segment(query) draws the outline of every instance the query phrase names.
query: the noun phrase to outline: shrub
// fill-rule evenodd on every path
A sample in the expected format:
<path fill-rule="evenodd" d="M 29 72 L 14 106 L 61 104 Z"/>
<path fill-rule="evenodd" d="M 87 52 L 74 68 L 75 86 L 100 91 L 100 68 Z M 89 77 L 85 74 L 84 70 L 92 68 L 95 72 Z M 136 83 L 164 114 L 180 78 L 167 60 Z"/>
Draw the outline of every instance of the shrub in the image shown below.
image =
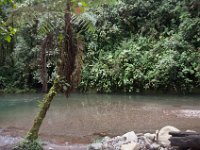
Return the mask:
<path fill-rule="evenodd" d="M 43 150 L 42 145 L 41 147 L 41 143 L 40 145 L 37 141 L 31 141 L 25 140 L 27 141 L 24 141 L 12 149 L 15 150 Z"/>

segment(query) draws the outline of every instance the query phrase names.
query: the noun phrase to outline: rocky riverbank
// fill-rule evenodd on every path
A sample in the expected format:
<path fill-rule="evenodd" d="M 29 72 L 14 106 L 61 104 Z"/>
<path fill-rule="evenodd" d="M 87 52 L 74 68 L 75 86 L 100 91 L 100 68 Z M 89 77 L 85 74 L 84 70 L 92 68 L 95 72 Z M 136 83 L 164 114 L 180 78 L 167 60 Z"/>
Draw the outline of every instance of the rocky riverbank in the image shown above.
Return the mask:
<path fill-rule="evenodd" d="M 171 126 L 166 126 L 158 130 L 154 132 L 156 133 L 136 133 L 133 131 L 127 133 L 121 136 L 112 137 L 112 138 L 107 136 L 101 139 L 97 139 L 96 142 L 88 145 L 86 144 L 74 144 L 72 145 L 66 142 L 65 144 L 56 144 L 48 142 L 41 142 L 43 146 L 44 150 L 174 150 L 178 149 L 176 147 L 172 147 L 170 144 L 169 138 L 172 136 L 168 134 L 170 133 L 168 132 L 176 132 L 181 131 L 175 127 Z M 0 136 L 0 150 L 11 150 L 13 146 L 23 140 L 22 138 L 18 137 L 4 136 Z M 188 130 L 185 132 L 196 132 L 194 131 Z"/>
<path fill-rule="evenodd" d="M 42 147 L 43 145 L 44 150 L 87 150 L 88 146 L 89 145 L 77 144 L 69 144 L 67 143 L 58 145 L 58 144 L 51 143 L 49 142 L 43 141 L 42 143 L 41 141 Z M 21 141 L 22 141 L 24 140 L 20 137 L 3 136 L 0 136 L 0 150 L 12 150 L 13 147 Z"/>
<path fill-rule="evenodd" d="M 169 138 L 172 136 L 168 134 L 170 133 L 168 132 L 176 132 L 181 131 L 175 127 L 171 126 L 166 126 L 158 130 L 154 133 L 144 133 L 146 134 L 140 133 L 137 134 L 133 131 L 129 132 L 121 136 L 119 136 L 112 138 L 108 137 L 104 137 L 101 141 L 89 145 L 88 150 L 174 150 L 178 149 L 176 147 L 172 147 L 170 144 Z M 187 130 L 190 132 L 194 132 L 196 131 Z"/>

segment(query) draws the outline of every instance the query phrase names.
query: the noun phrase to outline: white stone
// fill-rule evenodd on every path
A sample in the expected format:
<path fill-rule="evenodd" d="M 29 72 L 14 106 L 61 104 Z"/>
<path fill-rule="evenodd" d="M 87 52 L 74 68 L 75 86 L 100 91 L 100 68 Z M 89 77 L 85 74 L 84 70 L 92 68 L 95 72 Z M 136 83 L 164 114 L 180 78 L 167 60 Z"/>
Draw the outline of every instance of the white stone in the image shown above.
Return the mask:
<path fill-rule="evenodd" d="M 156 143 L 154 143 L 151 145 L 151 149 L 155 150 L 159 149 L 160 145 Z"/>
<path fill-rule="evenodd" d="M 138 142 L 143 148 L 144 149 L 149 149 L 150 148 L 152 143 L 153 143 L 150 139 L 144 136 L 138 138 Z"/>
<path fill-rule="evenodd" d="M 102 143 L 104 143 L 110 141 L 111 139 L 111 138 L 107 136 L 102 139 Z"/>
<path fill-rule="evenodd" d="M 121 136 L 126 139 L 127 142 L 136 142 L 137 144 L 138 138 L 135 133 L 136 132 L 132 131 L 127 133 Z"/>
<path fill-rule="evenodd" d="M 156 140 L 156 134 L 146 133 L 145 132 L 144 137 L 145 137 L 149 139 L 153 142 Z"/>
<path fill-rule="evenodd" d="M 90 145 L 89 144 L 88 150 L 98 150 L 102 149 L 102 143 L 94 143 Z"/>
<path fill-rule="evenodd" d="M 162 147 L 158 150 L 167 150 L 167 148 L 164 148 Z"/>
<path fill-rule="evenodd" d="M 121 148 L 121 150 L 139 150 L 139 145 L 138 144 L 134 142 L 130 142 L 130 143 L 122 145 Z"/>
<path fill-rule="evenodd" d="M 176 132 L 180 131 L 180 130 L 172 126 L 166 126 L 164 127 L 159 131 L 158 136 L 158 143 L 164 146 L 165 147 L 171 146 L 170 145 L 170 143 L 169 138 L 172 136 L 168 134 L 170 133 L 168 132 L 174 132 L 172 131 Z"/>
<path fill-rule="evenodd" d="M 133 142 L 137 143 L 138 139 L 135 133 L 136 132 L 130 131 L 132 132 L 129 132 L 121 136 L 118 136 L 111 139 L 103 140 L 105 141 L 101 143 L 103 143 L 102 145 L 102 149 L 110 150 L 112 149 L 116 150 L 120 149 L 122 145 L 127 144 Z"/>

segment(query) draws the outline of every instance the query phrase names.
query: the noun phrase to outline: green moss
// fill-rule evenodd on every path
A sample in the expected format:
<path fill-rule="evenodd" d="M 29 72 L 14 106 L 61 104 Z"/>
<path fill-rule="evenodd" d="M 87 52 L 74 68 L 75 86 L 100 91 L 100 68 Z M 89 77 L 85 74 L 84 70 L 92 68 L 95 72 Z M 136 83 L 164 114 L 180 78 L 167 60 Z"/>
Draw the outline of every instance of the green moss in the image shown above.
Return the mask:
<path fill-rule="evenodd" d="M 38 141 L 34 141 L 26 140 L 24 141 L 12 149 L 15 150 L 43 150 L 43 147 L 41 145 Z"/>
<path fill-rule="evenodd" d="M 59 77 L 58 79 L 56 78 L 53 85 L 45 97 L 40 105 L 41 105 L 40 111 L 35 118 L 33 124 L 32 128 L 31 128 L 26 137 L 26 139 L 32 141 L 32 140 L 36 140 L 38 137 L 39 130 L 42 123 L 45 117 L 47 112 L 54 97 L 56 95 L 59 88 Z"/>

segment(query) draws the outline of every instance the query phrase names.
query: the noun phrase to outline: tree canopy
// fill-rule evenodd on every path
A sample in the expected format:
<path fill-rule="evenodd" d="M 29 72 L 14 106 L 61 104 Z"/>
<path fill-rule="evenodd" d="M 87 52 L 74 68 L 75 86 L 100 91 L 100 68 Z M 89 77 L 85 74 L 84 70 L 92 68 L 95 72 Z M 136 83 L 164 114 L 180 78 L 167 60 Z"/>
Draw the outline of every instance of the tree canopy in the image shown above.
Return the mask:
<path fill-rule="evenodd" d="M 199 88 L 200 83 L 199 48 L 200 19 L 199 0 L 185 0 L 181 1 L 175 0 L 152 0 L 148 1 L 142 0 L 124 0 L 118 1 L 114 0 L 112 1 L 77 1 L 73 5 L 72 24 L 77 37 L 83 42 L 85 59 L 81 75 L 82 79 L 78 87 L 80 91 L 87 91 L 94 88 L 97 92 L 128 92 L 132 93 L 150 90 L 172 91 L 179 92 L 189 92 L 196 88 Z M 55 73 L 59 50 L 62 46 L 64 22 L 63 15 L 65 1 L 33 0 L 17 1 L 16 8 L 13 13 L 6 8 L 13 7 L 13 1 L 1 1 L 2 20 L 1 29 L 5 29 L 5 35 L 1 30 L 1 35 L 4 45 L 1 49 L 0 87 L 3 91 L 10 92 L 15 92 L 16 88 L 25 90 L 36 89 L 48 89 L 52 83 Z M 41 53 L 41 45 L 46 40 L 47 47 Z M 11 41 L 11 46 L 6 46 L 6 42 Z M 13 35 L 16 31 L 13 27 L 17 28 L 17 33 L 13 38 Z M 40 65 L 43 61 L 43 66 Z"/>

